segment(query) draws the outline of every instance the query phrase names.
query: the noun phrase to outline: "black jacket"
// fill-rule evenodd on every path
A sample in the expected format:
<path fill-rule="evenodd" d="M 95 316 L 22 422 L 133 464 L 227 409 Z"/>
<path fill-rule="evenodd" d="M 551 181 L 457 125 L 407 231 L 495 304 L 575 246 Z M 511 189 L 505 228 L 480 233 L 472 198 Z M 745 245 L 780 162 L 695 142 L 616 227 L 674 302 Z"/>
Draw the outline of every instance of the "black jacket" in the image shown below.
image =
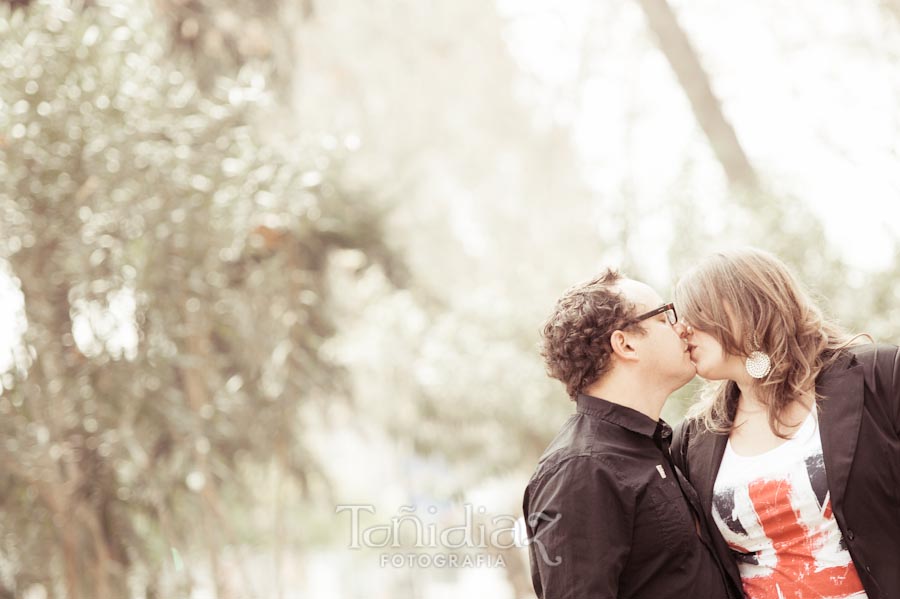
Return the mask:
<path fill-rule="evenodd" d="M 834 364 L 821 373 L 816 382 L 821 440 L 833 512 L 869 599 L 900 599 L 900 348 L 892 345 L 863 345 L 844 350 Z M 671 448 L 674 461 L 696 488 L 718 552 L 732 584 L 741 589 L 739 570 L 712 518 L 713 487 L 727 442 L 728 435 L 711 433 L 697 420 L 686 420 L 677 427 Z"/>

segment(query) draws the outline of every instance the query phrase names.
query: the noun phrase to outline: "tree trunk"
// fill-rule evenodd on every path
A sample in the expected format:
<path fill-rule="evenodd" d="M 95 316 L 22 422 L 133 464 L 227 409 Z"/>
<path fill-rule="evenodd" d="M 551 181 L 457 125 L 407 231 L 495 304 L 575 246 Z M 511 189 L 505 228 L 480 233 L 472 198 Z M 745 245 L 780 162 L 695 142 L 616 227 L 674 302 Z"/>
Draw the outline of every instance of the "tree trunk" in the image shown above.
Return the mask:
<path fill-rule="evenodd" d="M 888 13 L 895 19 L 900 23 L 900 0 L 882 0 L 881 4 L 882 4 L 884 10 Z"/>
<path fill-rule="evenodd" d="M 741 145 L 733 128 L 723 113 L 720 102 L 713 92 L 709 79 L 687 35 L 678 22 L 676 16 L 666 0 L 637 0 L 647 19 L 648 25 L 655 35 L 659 46 L 673 70 L 690 103 L 693 113 L 709 142 L 731 185 L 744 190 L 754 190 L 758 185 L 758 178 L 755 170 Z"/>

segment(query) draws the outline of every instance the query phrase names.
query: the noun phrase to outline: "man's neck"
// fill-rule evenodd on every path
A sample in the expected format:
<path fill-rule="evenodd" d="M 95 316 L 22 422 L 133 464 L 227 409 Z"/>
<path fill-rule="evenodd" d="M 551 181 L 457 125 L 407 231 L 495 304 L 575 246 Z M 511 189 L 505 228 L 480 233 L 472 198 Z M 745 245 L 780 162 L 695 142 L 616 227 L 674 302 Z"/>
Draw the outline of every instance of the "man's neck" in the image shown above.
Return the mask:
<path fill-rule="evenodd" d="M 655 421 L 659 420 L 662 408 L 670 393 L 651 384 L 643 377 L 635 376 L 629 373 L 614 372 L 609 373 L 600 380 L 584 388 L 582 393 L 636 410 Z"/>

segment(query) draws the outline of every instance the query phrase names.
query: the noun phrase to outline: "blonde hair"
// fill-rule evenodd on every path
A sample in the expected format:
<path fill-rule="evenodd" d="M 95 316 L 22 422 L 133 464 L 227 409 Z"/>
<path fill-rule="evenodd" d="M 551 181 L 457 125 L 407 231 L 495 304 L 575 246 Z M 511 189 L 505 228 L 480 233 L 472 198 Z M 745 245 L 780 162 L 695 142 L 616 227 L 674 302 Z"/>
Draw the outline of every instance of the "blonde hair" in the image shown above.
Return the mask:
<path fill-rule="evenodd" d="M 756 381 L 758 399 L 766 406 L 769 425 L 774 434 L 783 437 L 778 426 L 786 423 L 781 418 L 788 406 L 815 391 L 815 381 L 820 372 L 838 356 L 839 350 L 853 344 L 858 337 L 851 337 L 825 317 L 783 262 L 769 252 L 751 248 L 716 253 L 704 260 L 680 279 L 676 287 L 675 300 L 679 315 L 694 327 L 711 335 L 721 344 L 726 355 L 745 356 L 759 349 L 770 356 L 772 367 L 767 376 Z M 738 389 L 734 381 L 725 381 L 712 386 L 690 414 L 700 418 L 708 430 L 719 433 L 729 432 L 732 428 L 737 406 Z"/>

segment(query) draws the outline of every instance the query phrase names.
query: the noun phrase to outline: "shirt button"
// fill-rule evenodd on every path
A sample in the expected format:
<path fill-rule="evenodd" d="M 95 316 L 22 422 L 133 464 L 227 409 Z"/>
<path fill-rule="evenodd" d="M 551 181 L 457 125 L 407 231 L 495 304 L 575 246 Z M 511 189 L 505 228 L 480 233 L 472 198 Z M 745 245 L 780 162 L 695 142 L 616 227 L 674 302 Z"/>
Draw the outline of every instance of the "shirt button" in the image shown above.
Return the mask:
<path fill-rule="evenodd" d="M 847 537 L 849 540 L 853 540 L 855 537 L 855 535 L 853 531 L 852 530 L 848 530 L 847 533 Z"/>

